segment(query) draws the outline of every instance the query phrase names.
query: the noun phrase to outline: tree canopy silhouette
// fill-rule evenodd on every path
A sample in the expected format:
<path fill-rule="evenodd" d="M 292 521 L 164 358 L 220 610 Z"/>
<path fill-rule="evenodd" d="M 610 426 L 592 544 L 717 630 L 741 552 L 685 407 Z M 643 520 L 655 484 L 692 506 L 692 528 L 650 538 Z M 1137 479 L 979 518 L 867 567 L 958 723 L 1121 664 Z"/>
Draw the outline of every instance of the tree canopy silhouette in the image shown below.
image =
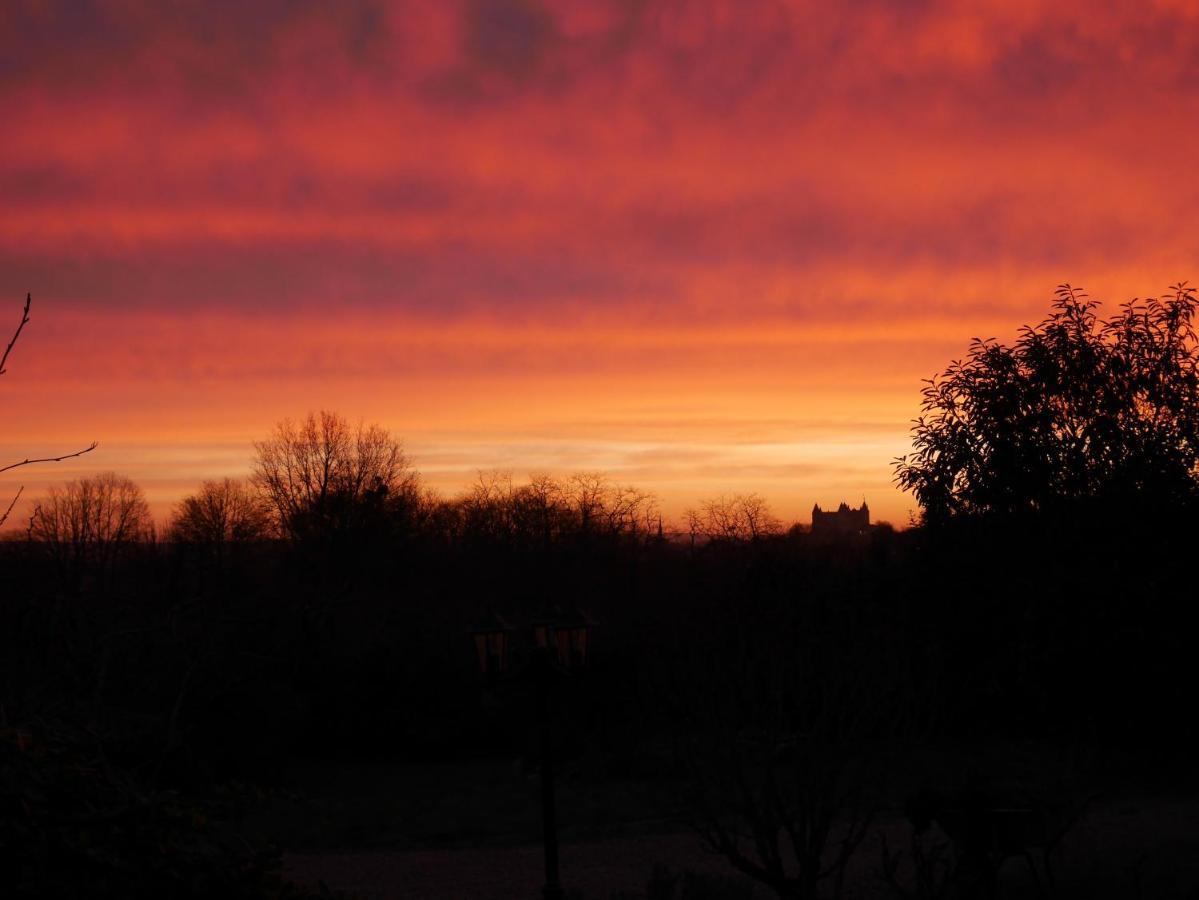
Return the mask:
<path fill-rule="evenodd" d="M 1036 513 L 1088 503 L 1121 507 L 1151 503 L 1176 508 L 1199 497 L 1199 354 L 1193 322 L 1197 302 L 1195 289 L 1182 282 L 1164 297 L 1128 301 L 1110 319 L 1099 318 L 1098 302 L 1070 284 L 1059 286 L 1050 316 L 1037 325 L 1023 327 L 1013 345 L 974 338 L 964 360 L 956 360 L 924 387 L 922 412 L 913 425 L 913 452 L 894 461 L 897 484 L 917 497 L 927 523 L 962 515 Z"/>

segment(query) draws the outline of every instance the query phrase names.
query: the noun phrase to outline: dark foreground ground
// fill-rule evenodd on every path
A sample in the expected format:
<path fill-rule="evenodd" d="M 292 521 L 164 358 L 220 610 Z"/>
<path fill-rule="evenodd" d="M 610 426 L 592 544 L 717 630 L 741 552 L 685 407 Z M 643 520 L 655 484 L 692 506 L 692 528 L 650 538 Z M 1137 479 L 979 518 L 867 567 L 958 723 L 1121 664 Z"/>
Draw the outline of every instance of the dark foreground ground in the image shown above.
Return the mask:
<path fill-rule="evenodd" d="M 292 787 L 271 793 L 249 827 L 276 836 L 286 848 L 284 874 L 291 881 L 373 900 L 494 900 L 538 896 L 542 880 L 536 776 L 513 762 L 491 761 L 441 765 L 295 765 L 285 775 Z M 584 761 L 562 773 L 560 792 L 562 878 L 571 895 L 588 900 L 666 896 L 687 900 L 718 897 L 753 898 L 772 896 L 704 848 L 673 804 L 670 776 L 615 777 L 590 771 Z M 1108 788 L 1091 800 L 1055 854 L 1056 889 L 1032 881 L 1025 860 L 1008 860 L 1001 872 L 999 897 L 1199 898 L 1199 791 L 1159 777 Z M 880 811 L 875 831 L 858 852 L 843 895 L 848 898 L 900 897 L 881 877 L 881 841 L 885 836 L 891 848 L 907 846 L 911 830 L 898 809 Z M 652 893 L 654 880 L 675 883 L 671 893 Z"/>

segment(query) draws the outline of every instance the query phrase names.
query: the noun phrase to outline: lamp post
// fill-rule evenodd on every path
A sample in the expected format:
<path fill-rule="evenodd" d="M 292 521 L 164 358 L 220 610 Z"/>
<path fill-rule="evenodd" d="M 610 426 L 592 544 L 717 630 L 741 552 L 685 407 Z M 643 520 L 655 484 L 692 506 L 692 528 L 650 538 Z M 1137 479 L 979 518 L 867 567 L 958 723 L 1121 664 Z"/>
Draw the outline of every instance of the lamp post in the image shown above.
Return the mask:
<path fill-rule="evenodd" d="M 553 752 L 552 705 L 553 688 L 561 679 L 585 666 L 588 646 L 587 635 L 591 620 L 578 610 L 563 611 L 555 607 L 536 617 L 531 623 L 533 646 L 528 662 L 517 674 L 531 679 L 535 690 L 539 736 L 539 761 L 545 876 L 543 900 L 563 900 L 565 895 L 560 882 Z M 475 643 L 480 672 L 484 678 L 494 679 L 509 673 L 509 637 L 514 630 L 495 611 L 489 611 L 482 621 L 470 630 Z"/>

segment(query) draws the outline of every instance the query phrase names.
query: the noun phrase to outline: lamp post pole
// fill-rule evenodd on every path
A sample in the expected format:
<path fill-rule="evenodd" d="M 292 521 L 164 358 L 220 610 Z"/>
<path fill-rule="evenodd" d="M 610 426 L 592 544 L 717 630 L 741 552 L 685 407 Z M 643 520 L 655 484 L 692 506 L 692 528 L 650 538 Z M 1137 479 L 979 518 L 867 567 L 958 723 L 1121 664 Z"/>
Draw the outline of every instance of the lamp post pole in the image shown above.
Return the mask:
<path fill-rule="evenodd" d="M 565 894 L 559 879 L 559 851 L 556 819 L 553 724 L 555 690 L 560 681 L 585 666 L 588 646 L 587 631 L 592 622 L 587 615 L 574 610 L 566 614 L 556 607 L 547 614 L 539 617 L 533 622 L 533 651 L 521 674 L 522 681 L 531 678 L 535 692 L 539 750 L 541 807 L 545 871 L 545 882 L 542 893 L 543 900 L 564 900 Z M 508 674 L 508 638 L 516 630 L 494 611 L 489 610 L 483 621 L 469 630 L 475 643 L 480 673 L 484 679 L 498 679 Z"/>
<path fill-rule="evenodd" d="M 559 859 L 556 814 L 551 695 L 554 670 L 546 652 L 539 652 L 535 665 L 535 678 L 537 683 L 540 754 L 540 778 L 545 876 L 543 895 L 544 900 L 563 900 L 564 894 L 559 878 Z"/>

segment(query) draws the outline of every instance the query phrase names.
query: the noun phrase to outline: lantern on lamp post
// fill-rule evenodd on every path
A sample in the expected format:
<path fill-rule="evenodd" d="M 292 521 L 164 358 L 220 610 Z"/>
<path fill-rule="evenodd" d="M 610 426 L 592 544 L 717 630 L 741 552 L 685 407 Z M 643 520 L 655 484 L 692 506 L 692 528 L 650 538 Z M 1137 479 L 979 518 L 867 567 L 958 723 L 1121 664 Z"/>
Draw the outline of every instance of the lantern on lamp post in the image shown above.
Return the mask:
<path fill-rule="evenodd" d="M 594 623 L 586 614 L 574 607 L 564 610 L 556 606 L 545 611 L 532 621 L 532 627 L 535 646 L 549 653 L 557 665 L 568 671 L 576 671 L 586 667 L 589 629 Z"/>

